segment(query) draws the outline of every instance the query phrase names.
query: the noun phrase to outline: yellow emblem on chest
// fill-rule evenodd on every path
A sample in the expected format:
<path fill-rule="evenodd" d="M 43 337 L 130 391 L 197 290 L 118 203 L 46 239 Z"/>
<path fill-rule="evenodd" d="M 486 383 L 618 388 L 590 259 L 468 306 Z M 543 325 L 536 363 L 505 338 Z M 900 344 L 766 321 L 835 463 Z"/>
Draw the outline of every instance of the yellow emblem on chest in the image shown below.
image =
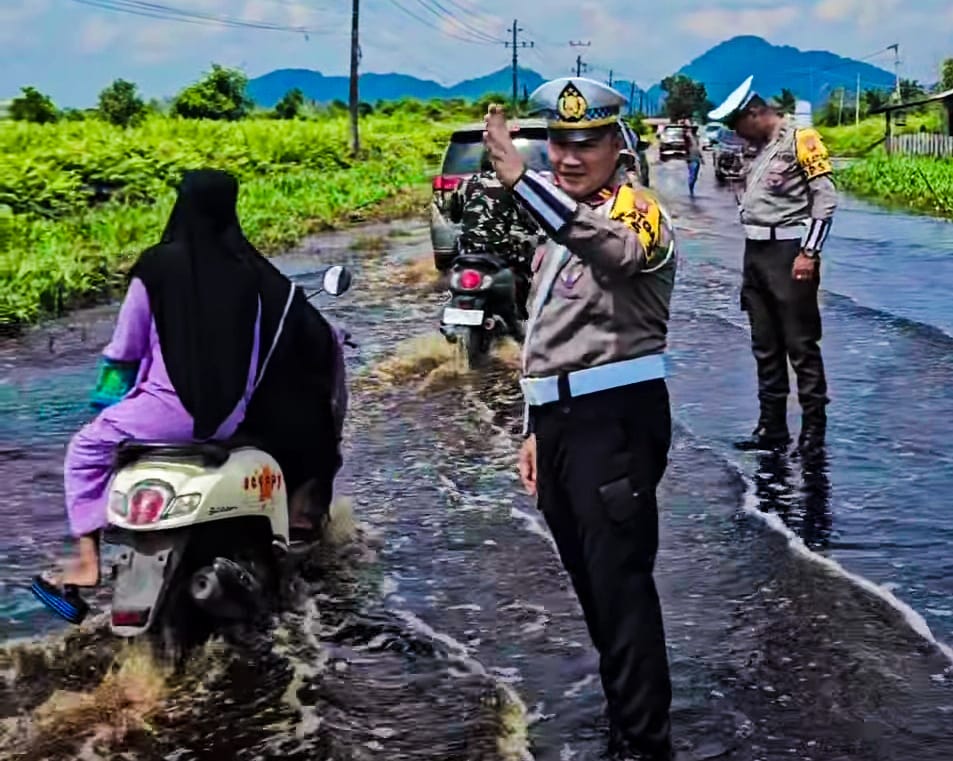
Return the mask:
<path fill-rule="evenodd" d="M 579 90 L 570 82 L 562 91 L 557 102 L 557 110 L 560 117 L 569 120 L 577 120 L 582 118 L 588 109 L 588 102 Z"/>

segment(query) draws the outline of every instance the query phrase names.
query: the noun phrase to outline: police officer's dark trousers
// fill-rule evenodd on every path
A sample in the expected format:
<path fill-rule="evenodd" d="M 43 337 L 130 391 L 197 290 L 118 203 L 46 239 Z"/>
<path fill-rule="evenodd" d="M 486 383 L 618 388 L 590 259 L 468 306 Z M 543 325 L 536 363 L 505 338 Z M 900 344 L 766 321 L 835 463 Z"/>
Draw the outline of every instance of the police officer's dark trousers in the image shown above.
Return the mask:
<path fill-rule="evenodd" d="M 757 364 L 762 425 L 772 432 L 787 431 L 785 414 L 789 387 L 787 362 L 789 358 L 797 378 L 798 394 L 805 424 L 823 429 L 826 423 L 827 386 L 819 343 L 822 335 L 821 320 L 817 300 L 819 277 L 806 281 L 796 281 L 792 276 L 793 263 L 800 250 L 800 240 L 763 241 L 747 240 L 744 257 L 741 307 L 749 314 L 752 350 Z"/>
<path fill-rule="evenodd" d="M 652 758 L 667 759 L 670 746 L 670 714 L 671 690 L 661 610 L 652 572 L 658 547 L 658 519 L 656 488 L 664 473 L 671 441 L 671 422 L 668 392 L 664 380 L 654 380 L 566 400 L 568 384 L 561 382 L 565 400 L 533 409 L 533 424 L 537 439 L 537 478 L 539 505 L 551 530 L 582 607 L 592 641 L 600 656 L 600 671 L 614 734 L 633 750 L 648 754 Z"/>

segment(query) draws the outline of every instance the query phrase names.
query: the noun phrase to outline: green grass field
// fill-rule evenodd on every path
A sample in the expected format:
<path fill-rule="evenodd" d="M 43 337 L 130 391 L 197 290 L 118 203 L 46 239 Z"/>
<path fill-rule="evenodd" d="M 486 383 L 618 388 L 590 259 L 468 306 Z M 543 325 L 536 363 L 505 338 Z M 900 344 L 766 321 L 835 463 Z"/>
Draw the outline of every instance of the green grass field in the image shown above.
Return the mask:
<path fill-rule="evenodd" d="M 280 251 L 310 233 L 347 223 L 357 211 L 366 210 L 425 180 L 436 169 L 453 125 L 462 119 L 435 120 L 428 114 L 398 114 L 391 116 L 372 115 L 361 120 L 362 158 L 353 162 L 348 158 L 349 127 L 345 116 L 296 121 L 252 119 L 234 123 L 153 118 L 137 128 L 122 130 L 95 120 L 42 125 L 0 121 L 0 327 L 31 322 L 103 296 L 122 282 L 123 274 L 141 250 L 157 241 L 174 198 L 174 188 L 184 169 L 212 166 L 229 170 L 241 179 L 239 212 L 248 237 L 265 252 Z"/>
<path fill-rule="evenodd" d="M 953 218 L 953 159 L 941 160 L 925 157 L 911 157 L 878 155 L 855 162 L 836 172 L 836 179 L 839 189 L 852 193 L 860 197 L 890 205 Z"/>
<path fill-rule="evenodd" d="M 838 157 L 856 157 L 855 161 L 835 172 L 839 189 L 873 201 L 942 216 L 953 217 L 953 160 L 940 160 L 928 157 L 889 156 L 882 146 L 867 150 L 884 135 L 884 118 L 874 116 L 861 121 L 859 125 L 848 125 L 837 127 L 820 127 L 819 130 L 831 154 Z M 939 109 L 925 113 L 908 115 L 905 126 L 894 128 L 896 134 L 918 133 L 922 125 L 929 132 L 942 132 L 945 126 Z"/>
<path fill-rule="evenodd" d="M 819 127 L 818 130 L 832 155 L 840 157 L 853 157 L 860 156 L 884 136 L 885 122 L 883 116 L 873 116 L 863 120 L 858 124 L 851 124 L 835 127 Z M 905 127 L 894 126 L 895 134 L 918 133 L 922 125 L 930 132 L 939 132 L 942 128 L 942 116 L 937 110 L 924 114 L 913 114 L 909 116 Z M 874 152 L 882 152 L 882 147 L 877 147 Z"/>

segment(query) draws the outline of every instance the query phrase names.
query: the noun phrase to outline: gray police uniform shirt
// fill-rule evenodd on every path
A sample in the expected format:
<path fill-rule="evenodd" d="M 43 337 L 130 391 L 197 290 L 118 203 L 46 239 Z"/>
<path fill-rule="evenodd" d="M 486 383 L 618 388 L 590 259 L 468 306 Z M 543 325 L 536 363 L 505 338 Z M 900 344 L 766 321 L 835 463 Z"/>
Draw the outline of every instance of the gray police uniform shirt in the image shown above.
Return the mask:
<path fill-rule="evenodd" d="M 741 220 L 744 225 L 756 228 L 807 226 L 803 239 L 804 247 L 816 252 L 820 251 L 827 237 L 837 204 L 837 191 L 831 176 L 832 167 L 826 147 L 816 130 L 809 128 L 797 128 L 785 121 L 776 138 L 762 149 L 748 167 L 745 180 L 745 191 L 741 201 Z"/>
<path fill-rule="evenodd" d="M 533 259 L 533 283 L 528 302 L 532 314 L 524 351 L 524 376 L 543 377 L 665 352 L 669 309 L 676 273 L 675 240 L 671 222 L 653 192 L 640 186 L 633 176 L 621 173 L 615 178 L 619 185 L 604 190 L 586 203 L 577 203 L 535 172 L 528 171 L 513 190 L 534 214 L 551 237 Z M 560 256 L 564 261 L 552 283 L 551 291 L 534 321 L 532 312 L 541 288 L 546 286 L 547 261 Z"/>

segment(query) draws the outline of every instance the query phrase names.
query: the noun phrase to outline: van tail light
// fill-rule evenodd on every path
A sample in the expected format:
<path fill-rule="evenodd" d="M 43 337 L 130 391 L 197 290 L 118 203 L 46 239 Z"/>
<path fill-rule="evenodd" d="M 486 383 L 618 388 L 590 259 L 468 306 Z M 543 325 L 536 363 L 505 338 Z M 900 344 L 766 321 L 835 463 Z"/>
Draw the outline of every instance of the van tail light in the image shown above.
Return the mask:
<path fill-rule="evenodd" d="M 461 183 L 462 177 L 451 175 L 439 175 L 433 178 L 433 190 L 440 192 L 453 192 Z"/>

